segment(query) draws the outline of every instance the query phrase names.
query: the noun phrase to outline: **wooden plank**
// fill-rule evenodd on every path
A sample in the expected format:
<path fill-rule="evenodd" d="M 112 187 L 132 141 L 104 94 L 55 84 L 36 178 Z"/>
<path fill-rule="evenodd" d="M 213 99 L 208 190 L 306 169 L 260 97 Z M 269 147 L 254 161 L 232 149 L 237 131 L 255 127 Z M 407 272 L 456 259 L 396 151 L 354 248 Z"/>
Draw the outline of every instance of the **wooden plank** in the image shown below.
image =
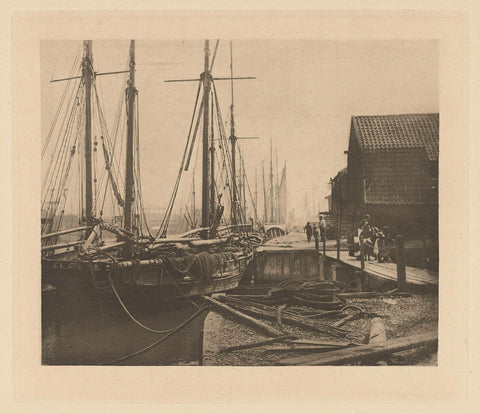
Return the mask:
<path fill-rule="evenodd" d="M 382 357 L 393 353 L 418 347 L 435 346 L 438 344 L 438 337 L 437 332 L 428 332 L 430 333 L 413 335 L 408 337 L 394 339 L 383 345 L 374 344 L 354 347 L 350 347 L 340 350 L 333 351 L 319 355 L 315 354 L 286 359 L 278 361 L 276 365 L 308 365 L 312 366 L 321 365 L 335 365 L 348 364 L 365 358 Z"/>
<path fill-rule="evenodd" d="M 424 285 L 428 284 L 433 285 L 438 285 L 438 275 L 434 272 L 423 269 L 420 269 L 406 266 L 407 283 L 420 285 Z M 367 261 L 365 264 L 365 272 L 376 276 L 395 281 L 397 280 L 396 267 L 395 263 L 380 263 Z M 340 262 L 359 269 L 361 268 L 360 262 L 348 255 L 348 253 L 342 251 L 340 255 Z M 336 259 L 336 252 L 331 252 L 327 251 L 326 256 L 331 258 Z"/>

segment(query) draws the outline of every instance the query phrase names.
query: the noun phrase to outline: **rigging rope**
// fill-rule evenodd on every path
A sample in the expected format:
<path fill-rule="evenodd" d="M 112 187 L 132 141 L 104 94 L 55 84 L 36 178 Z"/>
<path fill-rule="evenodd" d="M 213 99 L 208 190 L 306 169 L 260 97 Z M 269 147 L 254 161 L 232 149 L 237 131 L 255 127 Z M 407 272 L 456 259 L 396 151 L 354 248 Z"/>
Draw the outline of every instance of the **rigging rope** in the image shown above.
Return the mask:
<path fill-rule="evenodd" d="M 197 108 L 200 91 L 202 83 L 201 80 L 198 85 L 197 93 L 193 113 L 186 144 L 182 158 L 181 164 L 178 173 L 176 181 L 174 187 L 167 209 L 157 233 L 155 237 L 156 238 L 160 236 L 165 238 L 167 231 L 171 215 L 178 190 L 183 169 L 184 169 L 187 152 L 190 145 L 191 140 L 193 141 L 195 139 L 196 129 L 192 140 L 191 134 L 192 129 L 195 117 L 195 113 Z M 200 110 L 197 118 L 200 119 Z M 203 105 L 203 98 L 202 100 L 202 107 Z"/>

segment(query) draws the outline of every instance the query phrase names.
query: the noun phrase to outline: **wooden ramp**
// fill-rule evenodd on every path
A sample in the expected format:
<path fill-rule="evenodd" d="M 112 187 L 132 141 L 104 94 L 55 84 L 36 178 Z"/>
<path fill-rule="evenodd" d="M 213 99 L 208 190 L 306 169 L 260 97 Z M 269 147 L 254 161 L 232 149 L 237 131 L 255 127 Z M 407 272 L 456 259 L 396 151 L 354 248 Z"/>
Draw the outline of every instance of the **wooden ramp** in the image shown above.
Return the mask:
<path fill-rule="evenodd" d="M 428 285 L 438 286 L 438 273 L 424 269 L 422 269 L 406 266 L 406 274 L 407 284 L 417 285 L 421 285 L 425 286 Z M 391 280 L 397 280 L 396 263 L 381 263 L 366 260 L 365 265 L 364 272 L 373 276 Z M 347 251 L 340 251 L 340 262 L 344 264 L 361 270 L 361 261 L 354 257 L 349 256 Z M 330 258 L 336 259 L 337 255 L 337 251 L 326 251 L 326 256 Z"/>

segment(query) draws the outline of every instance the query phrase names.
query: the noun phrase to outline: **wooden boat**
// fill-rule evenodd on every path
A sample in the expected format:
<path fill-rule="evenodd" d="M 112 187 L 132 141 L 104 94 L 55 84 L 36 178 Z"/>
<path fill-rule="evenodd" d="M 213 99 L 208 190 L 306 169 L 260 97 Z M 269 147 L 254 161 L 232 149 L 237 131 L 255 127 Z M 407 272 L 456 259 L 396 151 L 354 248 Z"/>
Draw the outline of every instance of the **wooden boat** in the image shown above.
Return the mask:
<path fill-rule="evenodd" d="M 150 232 L 143 208 L 139 175 L 137 92 L 135 85 L 135 41 L 131 40 L 128 70 L 112 73 L 128 73 L 125 101 L 126 108 L 125 183 L 123 196 L 117 178 L 120 174 L 98 98 L 96 77 L 109 74 L 94 72 L 91 41 L 85 41 L 81 75 L 63 79 L 69 81 L 77 79 L 78 86 L 71 112 L 81 120 L 67 125 L 63 135 L 76 130 L 78 135 L 59 147 L 62 154 L 55 154 L 54 162 L 64 157 L 59 169 L 52 168 L 47 176 L 42 207 L 42 289 L 45 295 L 59 288 L 74 296 L 82 292 L 88 296 L 95 294 L 114 295 L 121 301 L 128 296 L 141 298 L 147 295 L 168 299 L 214 293 L 236 287 L 246 274 L 254 246 L 258 243 L 235 201 L 238 197 L 234 178 L 228 195 L 232 200 L 232 222 L 230 226 L 220 227 L 224 209 L 220 194 L 216 194 L 213 156 L 215 140 L 221 141 L 228 173 L 235 177 L 235 139 L 232 114 L 231 152 L 226 144 L 227 138 L 223 132 L 217 140 L 213 136 L 213 118 L 209 112 L 215 108 L 219 114 L 218 100 L 211 102 L 211 91 L 215 89 L 214 79 L 211 73 L 217 48 L 210 64 L 209 59 L 209 42 L 205 40 L 205 68 L 200 78 L 192 123 L 197 116 L 195 131 L 190 130 L 179 172 L 165 216 L 155 236 Z M 201 227 L 175 237 L 167 237 L 168 226 L 182 172 L 188 169 L 200 120 L 203 122 L 202 158 L 202 216 Z M 108 188 L 113 194 L 112 198 L 122 212 L 115 222 L 109 222 L 102 217 L 102 209 L 98 214 L 94 188 L 98 184 L 92 169 L 92 154 L 99 146 L 97 141 L 92 142 L 92 113 L 94 109 L 98 115 L 102 130 L 101 142 L 105 163 L 105 194 Z M 79 144 L 76 140 L 80 135 L 85 152 L 83 163 L 78 169 L 83 171 L 80 220 L 76 228 L 62 229 L 63 206 L 72 159 Z M 199 96 L 203 88 L 203 96 L 199 105 Z M 72 240 L 61 239 L 78 235 Z M 78 133 L 81 125 L 84 134 Z M 98 107 L 91 105 L 94 100 Z"/>

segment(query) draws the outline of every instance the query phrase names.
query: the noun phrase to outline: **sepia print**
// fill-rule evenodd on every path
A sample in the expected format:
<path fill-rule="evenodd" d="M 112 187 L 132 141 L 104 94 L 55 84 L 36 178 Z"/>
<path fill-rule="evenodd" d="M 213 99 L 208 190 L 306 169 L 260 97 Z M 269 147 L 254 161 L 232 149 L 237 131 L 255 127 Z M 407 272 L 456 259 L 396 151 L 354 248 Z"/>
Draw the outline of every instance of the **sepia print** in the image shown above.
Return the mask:
<path fill-rule="evenodd" d="M 42 146 L 41 151 L 41 315 L 42 365 L 208 365 L 221 366 L 382 365 L 437 365 L 439 262 L 438 190 L 439 186 L 439 46 L 436 40 L 203 40 L 42 40 L 40 45 Z"/>

